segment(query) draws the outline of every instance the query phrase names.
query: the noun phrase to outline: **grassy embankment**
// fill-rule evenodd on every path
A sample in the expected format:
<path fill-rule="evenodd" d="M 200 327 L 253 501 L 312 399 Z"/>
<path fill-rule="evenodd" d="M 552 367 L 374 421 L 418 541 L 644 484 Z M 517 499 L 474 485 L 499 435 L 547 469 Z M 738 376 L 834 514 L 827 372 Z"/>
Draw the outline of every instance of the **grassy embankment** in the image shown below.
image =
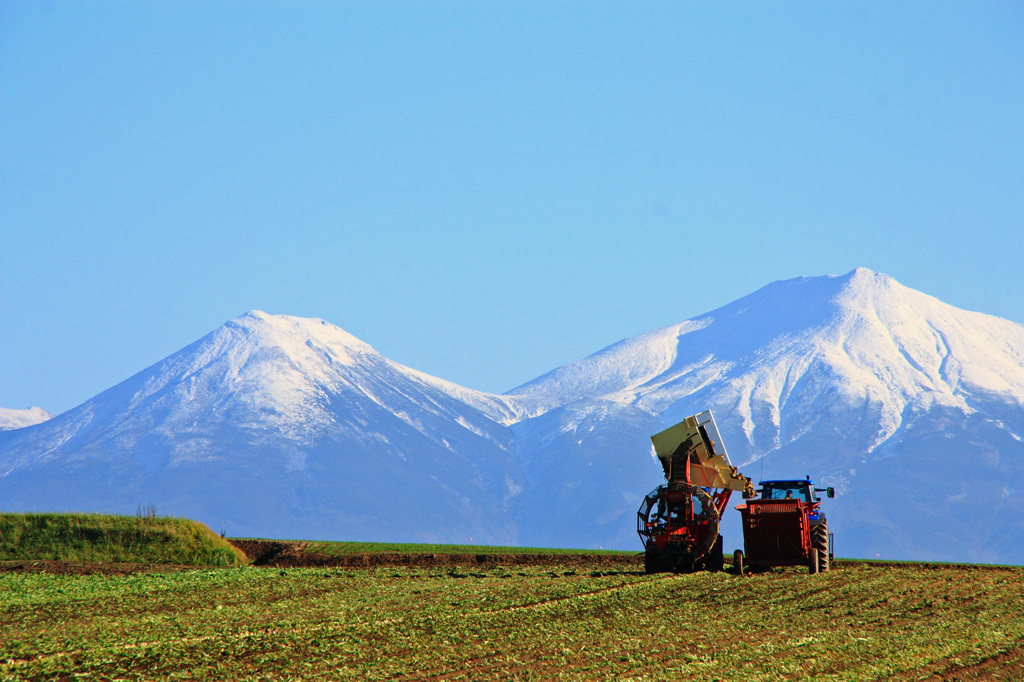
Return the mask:
<path fill-rule="evenodd" d="M 0 679 L 285 679 L 434 680 L 519 679 L 744 680 L 918 680 L 937 675 L 946 680 L 1018 680 L 1024 663 L 1024 569 L 941 566 L 880 566 L 850 562 L 838 571 L 811 576 L 799 568 L 750 577 L 718 573 L 644 575 L 638 571 L 591 571 L 575 566 L 494 566 L 483 569 L 383 567 L 368 569 L 211 570 L 119 576 L 5 573 L 0 581 Z"/>
<path fill-rule="evenodd" d="M 0 561 L 54 561 L 84 563 L 174 564 L 196 566 L 226 566 L 245 565 L 248 561 L 244 554 L 216 535 L 205 525 L 187 519 L 144 516 L 122 516 L 91 514 L 0 514 Z"/>

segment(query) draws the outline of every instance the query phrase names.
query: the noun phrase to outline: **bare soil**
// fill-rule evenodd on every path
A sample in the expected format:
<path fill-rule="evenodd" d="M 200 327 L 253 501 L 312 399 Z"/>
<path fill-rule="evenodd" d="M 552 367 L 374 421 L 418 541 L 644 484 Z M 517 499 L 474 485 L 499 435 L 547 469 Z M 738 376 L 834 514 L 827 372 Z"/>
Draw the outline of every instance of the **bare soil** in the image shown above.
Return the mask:
<path fill-rule="evenodd" d="M 30 561 L 0 561 L 0 573 L 10 572 L 33 573 L 47 573 L 57 575 L 89 575 L 93 574 L 110 575 L 122 575 L 138 573 L 164 573 L 194 570 L 199 567 L 193 566 L 162 564 L 87 562 L 69 562 L 49 560 L 34 560 Z"/>
<path fill-rule="evenodd" d="M 506 566 L 565 566 L 594 569 L 643 570 L 643 553 L 630 554 L 552 553 L 507 553 L 497 554 L 443 553 L 367 553 L 338 556 L 306 551 L 310 543 L 301 541 L 237 539 L 228 538 L 229 542 L 247 555 L 254 566 L 273 568 L 308 567 L 350 567 L 355 568 L 400 566 L 415 567 L 433 567 L 456 566 L 469 567 Z M 121 575 L 137 573 L 159 573 L 195 570 L 199 566 L 135 563 L 66 562 L 52 560 L 0 561 L 0 572 L 27 572 L 63 575 Z M 939 564 L 872 561 L 871 565 L 879 568 L 911 565 L 919 569 L 941 569 L 949 565 Z M 997 570 L 1002 567 L 982 565 L 958 565 L 957 568 L 977 570 Z M 835 560 L 832 567 L 839 569 L 868 562 Z"/>
<path fill-rule="evenodd" d="M 305 550 L 309 543 L 298 541 L 227 539 L 248 556 L 253 566 L 279 568 L 302 567 L 386 567 L 390 566 L 433 567 L 453 566 L 478 567 L 502 565 L 513 566 L 546 566 L 551 565 L 631 570 L 643 567 L 643 555 L 614 555 L 559 553 L 458 554 L 438 553 L 374 553 L 332 556 Z M 136 563 L 68 562 L 52 560 L 0 561 L 0 573 L 11 572 L 47 573 L 57 575 L 121 575 L 137 573 L 157 573 L 196 570 L 199 566 Z"/>
<path fill-rule="evenodd" d="M 246 554 L 255 566 L 280 567 L 354 567 L 399 566 L 431 567 L 438 566 L 486 566 L 499 565 L 544 566 L 548 565 L 600 567 L 635 567 L 643 565 L 643 554 L 616 555 L 557 553 L 546 554 L 532 553 L 487 554 L 409 553 L 374 553 L 333 556 L 306 551 L 307 543 L 295 541 L 228 539 L 232 544 Z"/>

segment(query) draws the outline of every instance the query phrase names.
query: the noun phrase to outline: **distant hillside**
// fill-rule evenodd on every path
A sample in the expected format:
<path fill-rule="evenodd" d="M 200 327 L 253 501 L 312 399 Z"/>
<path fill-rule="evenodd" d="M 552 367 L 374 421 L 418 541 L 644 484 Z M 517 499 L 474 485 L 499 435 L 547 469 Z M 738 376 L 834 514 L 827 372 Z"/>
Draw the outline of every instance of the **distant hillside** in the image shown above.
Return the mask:
<path fill-rule="evenodd" d="M 170 518 L 115 516 L 92 514 L 51 514 L 0 514 L 0 560 L 48 560 L 74 562 L 169 564 L 204 566 L 227 566 L 248 564 L 246 555 L 200 523 L 186 519 Z"/>

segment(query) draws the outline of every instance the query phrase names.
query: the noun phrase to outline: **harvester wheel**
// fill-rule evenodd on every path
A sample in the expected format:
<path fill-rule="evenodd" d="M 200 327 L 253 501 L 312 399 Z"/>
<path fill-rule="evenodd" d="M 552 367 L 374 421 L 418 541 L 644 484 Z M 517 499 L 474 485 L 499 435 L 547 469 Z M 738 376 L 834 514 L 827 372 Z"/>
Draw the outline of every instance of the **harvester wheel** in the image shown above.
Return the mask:
<path fill-rule="evenodd" d="M 648 573 L 666 572 L 687 573 L 707 568 L 714 562 L 709 553 L 719 536 L 720 514 L 709 492 L 698 486 L 680 481 L 670 481 L 668 485 L 661 486 L 646 497 L 638 512 L 638 532 L 648 548 L 655 544 L 657 537 L 669 535 L 670 545 L 646 557 L 645 568 Z"/>
<path fill-rule="evenodd" d="M 816 548 L 812 547 L 809 553 L 808 569 L 810 574 L 814 574 L 818 573 L 819 567 L 819 553 Z"/>
<path fill-rule="evenodd" d="M 724 550 L 723 545 L 724 543 L 723 536 L 719 534 L 714 545 L 706 559 L 706 566 L 707 570 L 715 572 L 721 572 L 724 567 Z"/>
<path fill-rule="evenodd" d="M 828 549 L 828 536 L 827 521 L 822 521 L 819 525 L 813 528 L 812 535 L 812 546 L 818 550 L 818 568 L 819 572 L 826 572 L 830 570 L 830 560 Z"/>
<path fill-rule="evenodd" d="M 744 575 L 744 556 L 742 550 L 738 549 L 734 551 L 733 558 L 733 567 L 736 574 L 741 576 Z"/>

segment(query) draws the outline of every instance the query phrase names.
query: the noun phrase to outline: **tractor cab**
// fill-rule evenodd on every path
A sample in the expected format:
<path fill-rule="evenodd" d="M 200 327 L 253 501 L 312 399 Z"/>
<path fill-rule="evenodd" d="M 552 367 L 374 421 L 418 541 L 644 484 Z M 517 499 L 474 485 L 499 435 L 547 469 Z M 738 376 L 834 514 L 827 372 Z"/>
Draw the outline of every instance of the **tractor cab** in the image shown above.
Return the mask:
<path fill-rule="evenodd" d="M 770 481 L 761 483 L 760 499 L 796 499 L 805 503 L 810 503 L 813 501 L 817 501 L 807 481 Z"/>
<path fill-rule="evenodd" d="M 760 500 L 783 500 L 794 499 L 806 505 L 814 505 L 807 515 L 812 527 L 825 520 L 825 515 L 820 510 L 819 504 L 821 500 L 816 493 L 823 492 L 830 498 L 835 497 L 835 490 L 831 487 L 816 489 L 813 481 L 808 477 L 802 480 L 790 480 L 760 481 L 758 491 Z"/>

